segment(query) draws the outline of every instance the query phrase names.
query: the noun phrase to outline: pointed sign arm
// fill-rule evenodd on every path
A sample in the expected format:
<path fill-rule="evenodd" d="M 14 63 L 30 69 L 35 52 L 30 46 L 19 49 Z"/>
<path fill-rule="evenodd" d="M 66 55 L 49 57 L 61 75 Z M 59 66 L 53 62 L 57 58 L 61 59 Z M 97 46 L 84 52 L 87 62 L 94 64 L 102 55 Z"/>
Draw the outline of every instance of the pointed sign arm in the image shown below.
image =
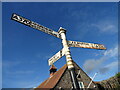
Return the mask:
<path fill-rule="evenodd" d="M 104 45 L 100 44 L 89 43 L 83 42 L 71 41 L 67 41 L 69 47 L 77 47 L 84 48 L 97 49 L 105 50 L 106 49 Z"/>
<path fill-rule="evenodd" d="M 61 38 L 58 32 L 52 30 L 39 24 L 25 18 L 20 16 L 21 15 L 18 15 L 14 13 L 13 12 L 11 19 L 23 24 L 33 28 L 41 31 L 54 36 L 58 38 Z"/>
<path fill-rule="evenodd" d="M 48 64 L 51 65 L 63 56 L 65 55 L 64 49 L 61 50 L 53 56 L 48 60 Z"/>

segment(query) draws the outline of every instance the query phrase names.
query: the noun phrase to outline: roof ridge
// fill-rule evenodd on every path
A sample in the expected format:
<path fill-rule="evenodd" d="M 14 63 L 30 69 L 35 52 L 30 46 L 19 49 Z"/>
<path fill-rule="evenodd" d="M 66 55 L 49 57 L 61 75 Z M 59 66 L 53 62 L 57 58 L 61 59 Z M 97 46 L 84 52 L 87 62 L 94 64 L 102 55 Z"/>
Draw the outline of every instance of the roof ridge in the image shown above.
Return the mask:
<path fill-rule="evenodd" d="M 52 77 L 50 77 L 40 84 L 37 88 L 54 88 L 57 83 L 58 83 L 59 79 L 60 79 L 67 68 L 67 64 L 66 64 L 62 67 L 56 72 L 54 74 Z"/>

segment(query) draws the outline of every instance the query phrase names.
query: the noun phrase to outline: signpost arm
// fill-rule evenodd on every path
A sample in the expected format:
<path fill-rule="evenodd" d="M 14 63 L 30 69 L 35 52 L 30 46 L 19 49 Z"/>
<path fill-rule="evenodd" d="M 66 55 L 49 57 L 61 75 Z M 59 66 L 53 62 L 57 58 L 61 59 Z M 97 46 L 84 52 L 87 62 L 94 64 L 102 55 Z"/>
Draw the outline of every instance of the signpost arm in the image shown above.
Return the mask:
<path fill-rule="evenodd" d="M 65 54 L 67 62 L 68 69 L 69 69 L 72 80 L 73 84 L 73 88 L 80 90 L 78 89 L 80 89 L 79 86 L 76 76 L 75 69 L 73 63 L 73 62 L 70 51 L 69 46 L 68 46 L 65 33 L 66 33 L 66 29 L 65 31 L 64 29 L 60 27 L 59 31 L 58 31 L 61 36 L 63 47 L 65 51 Z"/>

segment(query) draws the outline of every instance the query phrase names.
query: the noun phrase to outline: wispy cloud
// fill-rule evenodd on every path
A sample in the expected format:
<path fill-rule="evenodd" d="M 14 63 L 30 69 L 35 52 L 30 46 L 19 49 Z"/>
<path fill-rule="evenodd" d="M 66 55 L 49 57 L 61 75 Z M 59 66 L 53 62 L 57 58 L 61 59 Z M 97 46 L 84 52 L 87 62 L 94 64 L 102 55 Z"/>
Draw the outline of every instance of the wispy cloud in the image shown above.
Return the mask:
<path fill-rule="evenodd" d="M 49 54 L 47 55 L 42 53 L 38 53 L 37 52 L 36 57 L 42 59 L 40 60 L 45 60 L 43 59 L 47 60 L 52 57 L 53 54 Z"/>
<path fill-rule="evenodd" d="M 115 61 L 99 69 L 99 72 L 103 74 L 110 70 L 110 69 L 114 68 L 118 68 L 118 61 Z"/>
<path fill-rule="evenodd" d="M 91 24 L 91 27 L 98 29 L 101 33 L 108 33 L 109 35 L 109 33 L 113 34 L 118 32 L 117 26 L 118 28 L 117 24 L 113 23 L 113 21 L 109 20 L 106 21 L 102 21 L 95 23 Z"/>
<path fill-rule="evenodd" d="M 33 74 L 35 72 L 33 71 L 32 71 L 28 70 L 30 71 L 26 70 L 20 70 L 22 71 L 18 71 L 10 72 L 12 71 L 7 71 L 6 74 L 13 75 L 22 75 L 29 74 Z"/>
<path fill-rule="evenodd" d="M 33 90 L 31 89 L 38 86 L 38 84 L 39 86 L 41 82 L 40 77 L 39 75 L 38 77 L 35 77 L 30 79 L 26 79 L 22 80 L 24 79 L 18 80 L 16 77 L 16 80 L 12 80 L 12 81 L 13 82 L 9 83 L 10 87 L 4 87 L 7 88 L 22 88 L 20 87 L 25 88 L 31 88 L 30 90 Z M 8 84 L 4 81 L 6 80 L 4 80 L 3 84 L 7 86 L 6 84 Z M 8 78 L 7 77 L 7 79 L 8 79 Z M 18 83 L 18 81 L 19 81 L 19 82 Z"/>
<path fill-rule="evenodd" d="M 99 67 L 101 64 L 102 63 L 105 61 L 105 58 L 100 58 L 99 60 L 95 59 L 92 59 L 86 60 L 84 64 L 83 65 L 83 66 L 87 73 L 90 73 L 94 70 L 98 68 L 99 68 Z"/>
<path fill-rule="evenodd" d="M 21 76 L 21 75 L 33 74 L 35 71 L 24 68 L 21 68 L 22 66 L 26 65 L 26 64 L 24 64 L 25 62 L 21 62 L 24 61 L 22 60 L 22 61 L 19 60 L 19 61 L 3 61 L 2 67 L 3 66 L 3 72 L 5 75 L 8 75 L 8 76 Z M 29 64 L 33 62 L 29 62 Z M 27 64 L 28 64 L 28 63 Z M 19 67 L 18 67 L 19 66 Z M 21 68 L 21 69 L 20 68 Z"/>
<path fill-rule="evenodd" d="M 16 67 L 21 65 L 21 61 L 15 61 L 13 62 L 9 60 L 9 61 L 5 61 L 4 59 L 2 63 L 2 70 L 3 70 L 3 74 L 8 74 L 8 76 L 11 76 L 9 74 L 13 73 L 10 71 L 16 68 Z M 10 73 L 8 74 L 8 73 Z"/>
<path fill-rule="evenodd" d="M 40 78 L 40 76 L 34 76 L 34 75 L 36 72 L 37 71 L 29 68 L 21 68 L 24 66 L 24 62 L 20 61 L 13 61 L 15 62 L 8 61 L 4 61 L 3 66 L 3 78 L 4 82 L 3 80 L 3 86 L 5 86 L 8 88 L 22 88 L 20 87 L 29 88 L 37 87 L 35 86 L 41 83 Z M 11 87 L 7 87 L 7 86 L 6 81 L 10 81 L 11 82 L 10 85 Z M 31 77 L 31 79 L 28 78 Z"/>
<path fill-rule="evenodd" d="M 115 47 L 111 49 L 104 52 L 104 56 L 106 56 L 110 58 L 111 57 L 119 56 L 118 55 L 118 45 L 115 46 Z"/>
<path fill-rule="evenodd" d="M 107 65 L 102 68 L 101 69 L 101 64 L 105 61 L 110 59 L 111 58 L 117 57 L 118 55 L 118 46 L 116 45 L 115 47 L 104 52 L 103 56 L 104 54 L 104 56 L 98 59 L 92 59 L 86 60 L 84 64 L 83 65 L 83 66 L 86 71 L 86 72 L 90 73 L 95 70 L 97 69 L 98 70 L 102 73 L 103 73 L 107 72 L 110 68 L 108 67 L 112 66 L 112 67 L 118 63 L 116 60 L 116 62 L 112 62 L 112 63 Z"/>

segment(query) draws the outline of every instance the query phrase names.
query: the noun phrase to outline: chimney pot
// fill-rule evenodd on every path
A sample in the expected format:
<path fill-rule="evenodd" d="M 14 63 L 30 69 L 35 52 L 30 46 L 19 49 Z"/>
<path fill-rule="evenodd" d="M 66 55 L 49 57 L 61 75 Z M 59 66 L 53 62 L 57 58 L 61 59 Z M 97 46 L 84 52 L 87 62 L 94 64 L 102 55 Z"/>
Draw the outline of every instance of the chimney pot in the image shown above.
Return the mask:
<path fill-rule="evenodd" d="M 51 66 L 49 72 L 50 70 L 50 77 L 54 75 L 54 74 L 57 70 L 57 68 L 53 65 Z"/>

